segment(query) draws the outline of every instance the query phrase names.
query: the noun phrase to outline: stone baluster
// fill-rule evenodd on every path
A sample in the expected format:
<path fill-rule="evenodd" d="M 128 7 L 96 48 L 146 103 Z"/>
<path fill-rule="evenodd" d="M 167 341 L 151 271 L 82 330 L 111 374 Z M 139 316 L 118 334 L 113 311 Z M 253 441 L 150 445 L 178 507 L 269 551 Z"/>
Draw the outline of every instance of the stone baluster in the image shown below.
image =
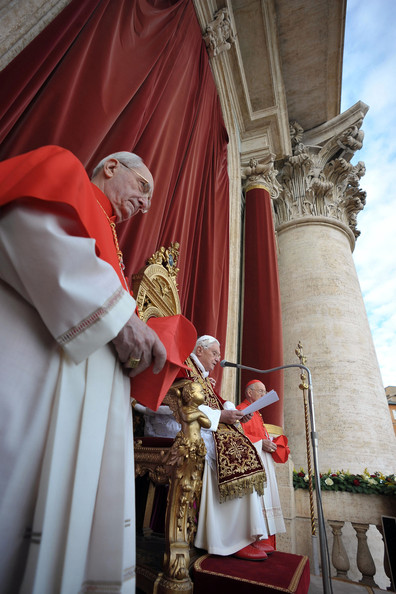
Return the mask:
<path fill-rule="evenodd" d="M 355 530 L 358 541 L 357 556 L 357 566 L 362 575 L 360 582 L 368 586 L 374 587 L 378 587 L 373 578 L 376 571 L 375 565 L 367 543 L 367 531 L 369 527 L 369 524 L 352 522 L 352 525 Z"/>
<path fill-rule="evenodd" d="M 384 533 L 383 528 L 381 524 L 377 525 L 376 526 L 376 527 L 380 533 L 381 534 L 384 545 L 384 563 L 383 561 L 384 567 L 384 571 L 387 577 L 388 577 L 391 583 L 391 573 L 388 556 L 386 551 L 384 537 Z"/>
<path fill-rule="evenodd" d="M 347 573 L 350 568 L 350 564 L 348 556 L 342 540 L 342 529 L 345 523 L 344 521 L 334 521 L 327 520 L 332 530 L 333 538 L 332 561 L 333 565 L 336 570 L 336 577 L 339 577 L 348 579 Z"/>

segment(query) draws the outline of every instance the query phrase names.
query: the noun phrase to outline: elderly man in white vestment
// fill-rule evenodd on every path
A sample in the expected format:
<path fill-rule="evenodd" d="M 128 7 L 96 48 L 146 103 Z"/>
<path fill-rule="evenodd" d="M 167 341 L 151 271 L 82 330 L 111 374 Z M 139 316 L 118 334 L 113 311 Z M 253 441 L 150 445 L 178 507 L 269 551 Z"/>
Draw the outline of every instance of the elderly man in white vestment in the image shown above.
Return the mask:
<path fill-rule="evenodd" d="M 2 593 L 71 594 L 88 591 L 133 593 L 135 589 L 133 454 L 130 400 L 130 378 L 154 364 L 153 372 L 158 373 L 165 363 L 166 352 L 157 335 L 139 320 L 122 270 L 123 266 L 114 224 L 150 208 L 154 180 L 141 158 L 131 153 L 117 153 L 105 158 L 95 170 L 91 182 L 82 165 L 69 151 L 54 146 L 42 148 L 0 163 L 0 311 L 1 315 L 0 404 L 1 490 L 0 527 L 0 589 Z"/>
<path fill-rule="evenodd" d="M 203 479 L 203 484 L 195 546 L 216 555 L 232 555 L 244 559 L 264 560 L 274 549 L 263 541 L 268 535 L 261 507 L 261 498 L 265 481 L 265 474 L 260 457 L 254 447 L 243 433 L 239 423 L 249 421 L 252 415 L 244 415 L 232 402 L 223 400 L 215 393 L 212 379 L 207 376 L 220 361 L 220 345 L 216 338 L 207 335 L 199 337 L 190 359 L 192 364 L 191 371 L 182 370 L 191 380 L 200 382 L 205 391 L 205 403 L 198 408 L 207 415 L 211 421 L 211 429 L 200 429 L 207 451 Z M 145 413 L 145 435 L 174 437 L 180 428 L 168 407 L 160 407 L 156 414 L 140 406 L 138 409 Z M 223 459 L 227 468 L 232 469 L 233 476 L 222 476 L 222 472 L 217 463 Z M 230 457 L 226 461 L 222 456 L 230 456 L 235 451 L 238 457 Z M 249 442 L 246 448 L 245 439 Z"/>

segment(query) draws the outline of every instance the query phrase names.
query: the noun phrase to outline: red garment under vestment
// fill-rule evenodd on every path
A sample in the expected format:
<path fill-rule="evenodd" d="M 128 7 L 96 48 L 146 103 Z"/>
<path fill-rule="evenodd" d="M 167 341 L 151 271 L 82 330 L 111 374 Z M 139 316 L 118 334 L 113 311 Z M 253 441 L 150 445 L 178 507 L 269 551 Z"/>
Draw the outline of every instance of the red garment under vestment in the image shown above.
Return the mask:
<path fill-rule="evenodd" d="M 255 411 L 251 420 L 242 425 L 244 431 L 248 438 L 254 443 L 258 442 L 262 439 L 271 439 L 265 425 L 262 416 L 259 411 Z M 288 441 L 286 435 L 279 435 L 272 440 L 277 446 L 277 450 L 271 453 L 274 461 L 280 463 L 285 463 L 288 459 L 290 453 L 290 449 L 288 445 Z M 252 403 L 245 399 L 237 408 L 240 410 L 244 409 Z"/>
<path fill-rule="evenodd" d="M 16 200 L 36 200 L 38 208 L 42 208 L 46 211 L 56 213 L 57 205 L 66 204 L 74 210 L 73 215 L 78 217 L 87 236 L 96 240 L 96 251 L 98 256 L 112 266 L 119 277 L 123 286 L 125 286 L 115 247 L 113 235 L 109 223 L 104 224 L 105 215 L 99 204 L 103 207 L 107 215 L 111 218 L 113 214 L 111 204 L 107 198 L 99 188 L 91 182 L 81 162 L 69 151 L 57 146 L 46 146 L 7 160 L 0 162 L 0 184 L 1 190 L 0 207 Z"/>
<path fill-rule="evenodd" d="M 254 444 L 262 439 L 270 439 L 267 429 L 265 427 L 264 422 L 262 416 L 258 410 L 253 413 L 253 418 L 242 425 L 244 432 Z M 238 410 L 243 410 L 252 403 L 246 399 L 237 406 Z"/>

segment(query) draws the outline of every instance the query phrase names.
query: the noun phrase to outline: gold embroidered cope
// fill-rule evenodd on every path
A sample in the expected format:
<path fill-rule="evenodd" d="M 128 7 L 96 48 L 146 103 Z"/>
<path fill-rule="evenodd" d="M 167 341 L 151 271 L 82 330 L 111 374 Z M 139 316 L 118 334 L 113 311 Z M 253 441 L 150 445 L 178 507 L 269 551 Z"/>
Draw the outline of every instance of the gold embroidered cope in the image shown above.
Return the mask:
<path fill-rule="evenodd" d="M 217 474 L 220 502 L 241 497 L 254 491 L 263 496 L 266 476 L 261 459 L 256 449 L 243 432 L 240 424 L 234 425 L 219 423 L 217 431 L 213 433 L 216 449 Z M 192 359 L 188 358 L 186 362 L 191 368 L 187 373 L 191 380 L 201 383 L 205 396 L 205 404 L 215 410 L 223 410 L 223 406 L 216 395 L 209 379 L 203 377 Z"/>

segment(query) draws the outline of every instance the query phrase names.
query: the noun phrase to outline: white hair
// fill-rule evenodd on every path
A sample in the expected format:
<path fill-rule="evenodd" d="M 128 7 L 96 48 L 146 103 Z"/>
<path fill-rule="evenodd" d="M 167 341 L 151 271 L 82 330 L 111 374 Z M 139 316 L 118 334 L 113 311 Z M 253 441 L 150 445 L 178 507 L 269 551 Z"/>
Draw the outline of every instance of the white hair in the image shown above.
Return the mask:
<path fill-rule="evenodd" d="M 95 177 L 103 167 L 106 162 L 111 159 L 116 159 L 124 165 L 133 169 L 137 169 L 143 167 L 144 163 L 141 157 L 133 153 L 125 151 L 115 153 L 111 154 L 102 159 L 95 167 L 92 174 L 91 179 Z"/>
<path fill-rule="evenodd" d="M 199 346 L 206 349 L 207 348 L 213 344 L 217 344 L 220 348 L 220 344 L 219 341 L 215 338 L 209 335 L 204 335 L 198 338 L 194 348 L 193 353 L 196 354 L 196 351 Z"/>

